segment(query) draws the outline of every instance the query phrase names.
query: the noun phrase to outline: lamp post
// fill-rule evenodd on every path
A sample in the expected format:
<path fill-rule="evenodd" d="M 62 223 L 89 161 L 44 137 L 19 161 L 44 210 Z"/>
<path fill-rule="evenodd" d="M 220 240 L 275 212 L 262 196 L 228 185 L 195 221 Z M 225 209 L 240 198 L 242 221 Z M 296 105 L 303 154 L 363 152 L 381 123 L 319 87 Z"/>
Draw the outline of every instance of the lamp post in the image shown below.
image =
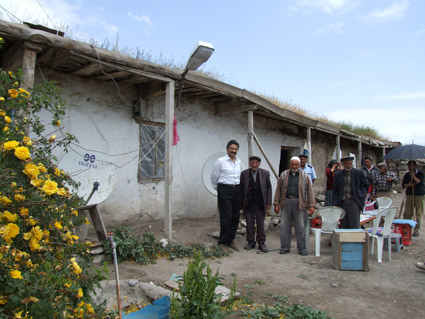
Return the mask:
<path fill-rule="evenodd" d="M 185 77 L 189 70 L 191 71 L 195 71 L 204 63 L 210 58 L 214 51 L 214 48 L 212 44 L 203 41 L 199 41 L 197 45 L 192 52 L 187 62 L 186 66 L 179 82 L 179 89 L 177 101 L 176 108 L 179 106 Z"/>
<path fill-rule="evenodd" d="M 164 216 L 164 227 L 166 235 L 170 241 L 172 239 L 172 203 L 171 199 L 173 174 L 172 161 L 172 154 L 173 136 L 175 129 L 173 129 L 173 122 L 175 126 L 176 124 L 174 117 L 174 93 L 175 95 L 174 81 L 170 80 L 167 84 L 166 88 L 165 105 L 165 126 L 167 129 L 165 139 L 165 188 L 164 197 L 165 201 Z M 184 71 L 179 82 L 179 91 L 176 108 L 179 106 L 185 76 L 189 70 L 193 71 L 209 59 L 214 50 L 213 46 L 208 43 L 200 41 L 191 54 Z"/>

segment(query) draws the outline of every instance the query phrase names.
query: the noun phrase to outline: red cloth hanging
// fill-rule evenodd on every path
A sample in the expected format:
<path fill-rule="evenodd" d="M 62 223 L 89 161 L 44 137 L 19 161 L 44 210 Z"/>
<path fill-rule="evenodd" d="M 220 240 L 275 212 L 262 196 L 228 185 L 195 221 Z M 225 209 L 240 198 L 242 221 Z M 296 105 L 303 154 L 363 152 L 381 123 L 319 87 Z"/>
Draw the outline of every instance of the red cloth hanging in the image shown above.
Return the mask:
<path fill-rule="evenodd" d="M 180 139 L 180 138 L 177 132 L 177 121 L 174 115 L 173 126 L 173 146 L 177 145 L 177 144 Z"/>

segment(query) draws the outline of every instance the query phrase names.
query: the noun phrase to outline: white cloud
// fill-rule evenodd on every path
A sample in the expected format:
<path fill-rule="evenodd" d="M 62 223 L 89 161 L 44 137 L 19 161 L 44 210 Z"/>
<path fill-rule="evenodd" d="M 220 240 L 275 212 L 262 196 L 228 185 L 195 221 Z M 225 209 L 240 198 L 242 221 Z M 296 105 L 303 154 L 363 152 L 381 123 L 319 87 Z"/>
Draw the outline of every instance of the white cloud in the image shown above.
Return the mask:
<path fill-rule="evenodd" d="M 374 21 L 381 21 L 383 22 L 399 18 L 401 18 L 405 15 L 408 5 L 408 1 L 406 0 L 405 1 L 399 2 L 395 2 L 388 7 L 384 9 L 380 10 L 376 10 L 370 14 L 364 17 L 365 20 Z"/>
<path fill-rule="evenodd" d="M 326 13 L 331 15 L 335 13 L 336 14 L 342 14 L 352 10 L 359 5 L 359 1 L 355 0 L 296 0 L 293 9 L 317 8 L 322 11 Z"/>
<path fill-rule="evenodd" d="M 320 29 L 314 32 L 313 35 L 321 35 L 325 33 L 328 33 L 339 34 L 344 32 L 344 28 L 345 24 L 344 22 L 338 22 L 340 23 L 333 24 L 329 24 L 326 28 L 322 29 Z"/>
<path fill-rule="evenodd" d="M 128 16 L 132 19 L 137 21 L 141 21 L 146 23 L 148 26 L 152 27 L 153 25 L 151 21 L 149 16 L 142 15 L 140 16 L 135 15 L 131 12 L 128 12 Z"/>
<path fill-rule="evenodd" d="M 344 86 L 348 85 L 353 81 L 341 81 L 337 82 L 329 86 L 330 89 L 334 89 Z"/>
<path fill-rule="evenodd" d="M 416 99 L 425 98 L 425 91 L 417 91 L 415 92 L 406 92 L 390 95 L 379 96 L 377 97 L 378 99 L 395 100 L 405 100 Z"/>
<path fill-rule="evenodd" d="M 411 143 L 413 139 L 415 143 L 425 145 L 425 137 L 423 133 L 423 119 L 425 115 L 425 110 L 421 107 L 408 108 L 410 109 L 402 111 L 399 107 L 381 109 L 379 108 L 358 108 L 350 109 L 349 112 L 346 110 L 334 110 L 326 114 L 327 117 L 336 121 L 348 121 L 354 124 L 367 126 L 377 128 L 378 133 L 394 141 L 399 141 L 403 143 Z"/>
<path fill-rule="evenodd" d="M 153 24 L 149 16 L 144 15 L 140 15 L 140 16 L 134 14 L 130 11 L 129 13 L 128 11 L 128 16 L 132 19 L 136 21 L 141 22 L 145 24 L 145 26 L 143 29 L 145 33 L 145 34 L 149 35 L 150 34 L 150 30 L 153 26 Z"/>
<path fill-rule="evenodd" d="M 421 30 L 416 31 L 414 34 L 415 37 L 419 36 L 425 33 L 425 29 L 421 29 Z"/>
<path fill-rule="evenodd" d="M 99 22 L 102 26 L 105 31 L 111 36 L 116 36 L 119 30 L 119 29 L 116 25 L 110 24 L 104 21 L 99 21 Z"/>

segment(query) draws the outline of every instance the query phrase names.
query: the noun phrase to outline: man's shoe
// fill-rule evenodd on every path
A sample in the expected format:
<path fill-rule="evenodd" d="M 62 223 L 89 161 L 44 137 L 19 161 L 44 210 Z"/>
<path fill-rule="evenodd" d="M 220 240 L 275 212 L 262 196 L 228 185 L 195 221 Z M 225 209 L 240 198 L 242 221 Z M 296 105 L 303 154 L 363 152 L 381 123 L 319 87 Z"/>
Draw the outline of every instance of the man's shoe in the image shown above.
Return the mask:
<path fill-rule="evenodd" d="M 425 271 L 425 264 L 420 262 L 417 262 L 416 265 L 416 267 L 420 269 L 421 270 Z"/>
<path fill-rule="evenodd" d="M 281 249 L 280 248 L 279 254 L 286 254 L 290 252 L 289 250 Z"/>
<path fill-rule="evenodd" d="M 256 244 L 255 242 L 248 242 L 248 244 L 243 248 L 246 250 L 250 250 L 255 248 Z"/>
<path fill-rule="evenodd" d="M 264 253 L 267 253 L 268 251 L 268 249 L 266 245 L 264 244 L 259 244 L 259 245 L 258 249 Z"/>
<path fill-rule="evenodd" d="M 414 232 L 413 235 L 413 237 L 419 237 L 419 233 L 418 232 Z"/>
<path fill-rule="evenodd" d="M 307 256 L 308 254 L 308 252 L 306 251 L 300 251 L 299 254 L 303 256 Z"/>
<path fill-rule="evenodd" d="M 230 244 L 229 243 L 229 247 L 238 252 L 239 250 L 238 246 L 233 242 Z"/>

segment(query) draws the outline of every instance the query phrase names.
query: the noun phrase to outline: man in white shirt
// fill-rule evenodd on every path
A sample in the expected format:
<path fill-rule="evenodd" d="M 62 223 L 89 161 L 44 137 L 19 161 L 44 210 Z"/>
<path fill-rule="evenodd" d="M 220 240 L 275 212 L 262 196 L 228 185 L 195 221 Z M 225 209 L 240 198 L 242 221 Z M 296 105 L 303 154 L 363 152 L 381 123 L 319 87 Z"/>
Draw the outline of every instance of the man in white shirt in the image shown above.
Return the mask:
<path fill-rule="evenodd" d="M 243 169 L 243 165 L 239 158 L 236 156 L 239 149 L 239 143 L 235 140 L 230 140 L 226 146 L 227 155 L 224 156 L 218 159 L 214 165 L 211 175 L 211 181 L 213 188 L 217 190 L 218 204 L 220 219 L 220 235 L 219 244 L 231 247 L 234 251 L 239 251 L 239 249 L 234 242 L 239 223 L 241 203 L 240 176 Z"/>

